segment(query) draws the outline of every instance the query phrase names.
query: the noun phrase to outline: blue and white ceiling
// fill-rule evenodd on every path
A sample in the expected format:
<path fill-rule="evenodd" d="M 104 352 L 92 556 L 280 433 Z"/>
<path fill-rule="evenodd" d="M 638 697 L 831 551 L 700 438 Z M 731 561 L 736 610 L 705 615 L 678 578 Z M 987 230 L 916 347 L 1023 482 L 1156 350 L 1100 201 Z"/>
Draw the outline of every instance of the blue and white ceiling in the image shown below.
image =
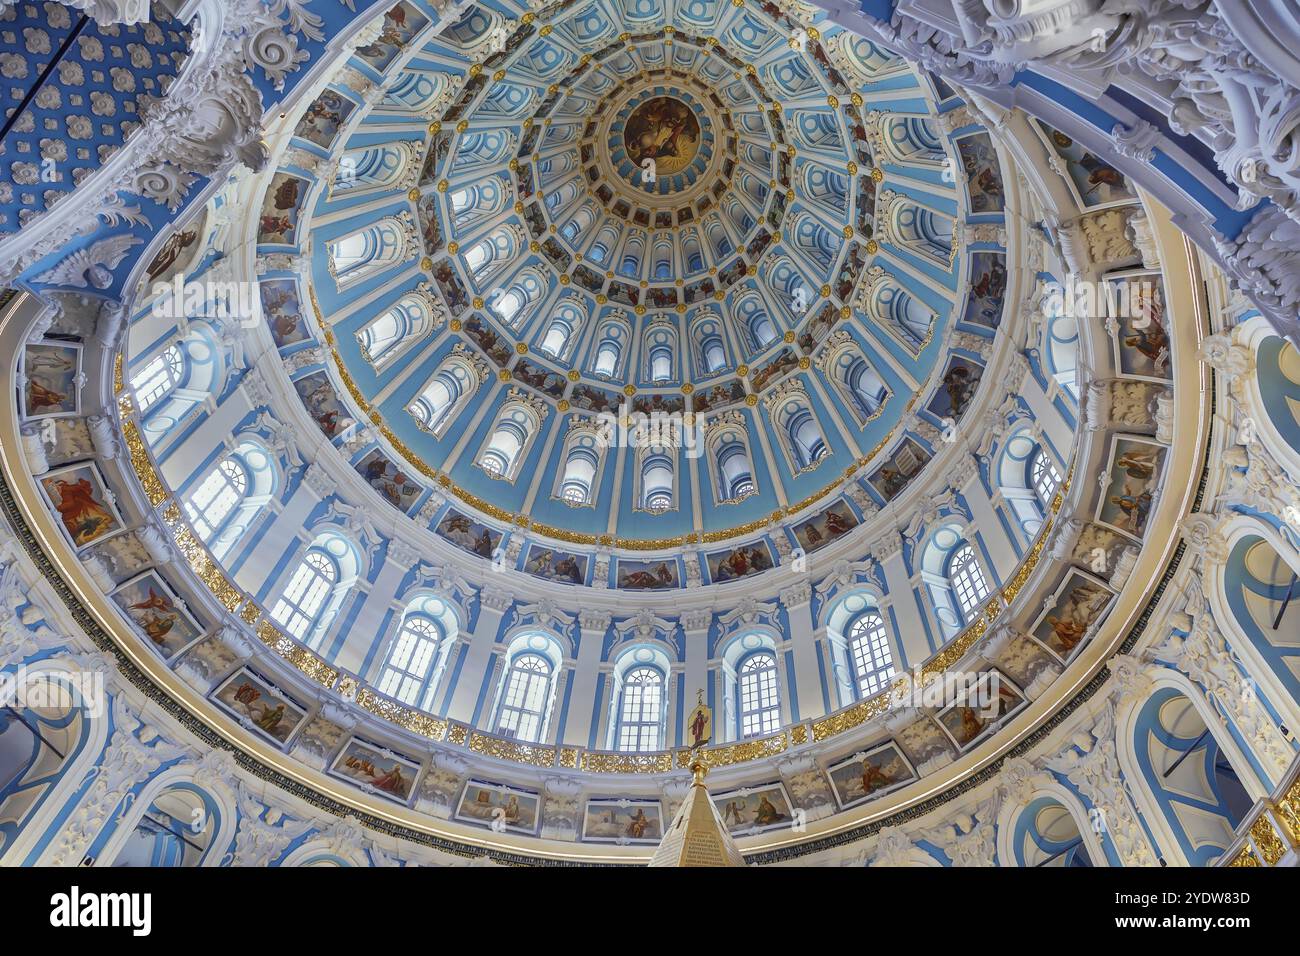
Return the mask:
<path fill-rule="evenodd" d="M 406 0 L 390 10 L 378 40 L 362 48 L 308 108 L 264 196 L 258 250 L 263 260 L 263 308 L 285 358 L 323 344 L 338 357 L 333 400 L 309 409 L 341 446 L 347 419 L 381 421 L 388 441 L 355 457 L 398 507 L 413 513 L 434 486 L 453 490 L 463 511 L 501 520 L 519 516 L 545 536 L 577 544 L 627 545 L 726 539 L 795 512 L 868 461 L 911 410 L 941 430 L 966 407 L 981 367 L 978 350 L 952 357 L 945 346 L 954 325 L 987 341 L 999 325 L 1006 279 L 1001 170 L 991 139 L 969 120 L 939 121 L 962 101 L 856 35 L 796 22 L 777 10 L 722 2 L 561 3 L 515 19 L 487 5 L 471 7 L 454 26 L 437 30 L 434 10 Z M 647 185 L 623 147 L 624 124 L 637 106 L 662 95 L 688 105 L 699 125 L 697 154 L 683 170 Z M 589 437 L 602 412 L 622 418 L 659 411 L 696 432 L 602 448 Z M 883 506 L 900 488 L 863 473 L 860 498 Z M 299 362 L 300 395 L 317 394 L 325 372 Z M 290 256 L 310 251 L 310 274 L 303 283 Z M 967 242 L 969 225 L 992 225 Z"/>

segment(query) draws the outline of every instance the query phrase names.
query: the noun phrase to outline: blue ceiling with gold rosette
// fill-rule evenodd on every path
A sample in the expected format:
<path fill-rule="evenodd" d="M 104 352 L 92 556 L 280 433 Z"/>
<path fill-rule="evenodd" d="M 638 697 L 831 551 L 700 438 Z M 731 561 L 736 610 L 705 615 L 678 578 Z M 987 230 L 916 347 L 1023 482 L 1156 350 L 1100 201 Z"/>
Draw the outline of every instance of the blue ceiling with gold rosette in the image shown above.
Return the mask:
<path fill-rule="evenodd" d="M 346 445 L 357 467 L 391 504 L 415 517 L 433 494 L 450 495 L 458 513 L 491 526 L 521 522 L 546 541 L 643 550 L 726 540 L 775 548 L 776 524 L 806 516 L 811 505 L 838 515 L 829 534 L 839 534 L 897 496 L 936 451 L 915 431 L 917 418 L 942 430 L 970 404 L 984 363 L 977 349 L 946 347 L 949 329 L 991 340 L 1000 319 L 1008 271 L 996 228 L 963 245 L 964 229 L 1003 222 L 1002 178 L 995 149 L 980 126 L 940 120 L 962 100 L 859 36 L 769 7 L 718 2 L 558 3 L 519 18 L 481 4 L 435 35 L 425 29 L 437 16 L 414 0 L 390 10 L 380 42 L 363 47 L 309 108 L 264 197 L 259 254 L 311 251 L 310 291 L 295 285 L 292 268 L 264 270 L 262 303 L 285 358 L 323 338 L 333 359 L 323 370 L 298 362 L 294 384 L 330 439 L 343 448 L 352 421 L 380 422 L 381 438 L 371 446 Z M 691 161 L 647 190 L 627 152 L 627 121 L 639 106 L 661 96 L 686 105 L 700 130 Z M 682 431 L 672 441 L 593 446 L 590 431 L 607 414 L 624 422 L 653 413 L 669 415 Z M 672 149 L 694 128 L 678 114 L 654 114 L 645 144 Z M 385 90 L 372 109 L 364 104 L 367 83 Z M 318 309 L 322 330 L 295 321 Z"/>

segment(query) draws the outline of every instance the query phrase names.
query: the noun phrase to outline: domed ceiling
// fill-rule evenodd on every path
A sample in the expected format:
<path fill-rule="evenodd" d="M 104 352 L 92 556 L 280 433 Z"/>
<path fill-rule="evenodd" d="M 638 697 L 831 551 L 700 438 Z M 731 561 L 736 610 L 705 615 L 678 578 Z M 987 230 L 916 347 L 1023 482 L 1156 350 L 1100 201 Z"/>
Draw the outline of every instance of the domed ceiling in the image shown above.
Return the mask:
<path fill-rule="evenodd" d="M 1137 672 L 1154 642 L 1208 639 L 1196 600 L 1226 606 L 1228 580 L 1193 582 L 1195 555 L 1231 552 L 1194 514 L 1204 501 L 1253 501 L 1276 483 L 1247 446 L 1222 470 L 1207 451 L 1230 412 L 1227 372 L 1211 392 L 1197 350 L 1236 377 L 1253 359 L 1202 335 L 1247 310 L 1186 246 L 1179 215 L 1143 191 L 1129 150 L 1099 148 L 1079 122 L 993 106 L 797 6 L 718 2 L 472 7 L 402 0 L 346 31 L 257 126 L 270 164 L 232 172 L 139 253 L 120 307 L 64 295 L 53 309 L 27 295 L 0 318 L 15 406 L 0 422 L 6 505 L 27 554 L 73 625 L 15 604 L 18 655 L 52 653 L 55 634 L 80 630 L 151 703 L 143 726 L 174 721 L 223 760 L 314 807 L 415 845 L 515 862 L 643 859 L 685 795 L 684 769 L 706 759 L 712 795 L 751 862 L 775 863 L 875 839 L 905 856 L 969 863 L 1026 849 L 1002 784 L 1057 772 L 1054 794 L 1116 780 L 1114 686 L 1142 694 Z M 1258 352 L 1263 394 L 1292 395 L 1295 375 L 1279 340 Z M 1273 555 L 1233 556 L 1259 595 L 1289 586 Z M 1080 278 L 1115 304 L 1090 322 L 1061 293 Z M 106 288 L 78 251 L 50 270 Z M 288 833 L 255 799 L 239 799 L 242 821 Z M 1285 770 L 1293 747 L 1254 735 L 1266 762 Z M 122 693 L 112 712 L 113 746 L 133 735 Z M 1107 856 L 1151 863 L 1155 855 L 1107 838 Z M 715 731 L 702 751 L 692 709 L 712 707 Z M 987 698 L 979 713 L 962 694 L 936 697 L 960 678 Z M 1258 315 L 1233 334 L 1268 337 Z M 905 825 L 917 841 L 907 850 L 889 835 Z"/>
<path fill-rule="evenodd" d="M 327 436 L 352 451 L 355 421 L 377 428 L 383 447 L 358 451 L 354 465 L 391 505 L 417 516 L 434 488 L 455 504 L 434 530 L 486 557 L 495 549 L 501 523 L 525 528 L 538 543 L 536 571 L 569 583 L 661 588 L 763 571 L 793 548 L 816 548 L 897 497 L 935 451 L 923 438 L 889 461 L 881 452 L 906 419 L 917 438 L 955 426 L 976 390 L 1000 316 L 1007 269 L 998 236 L 1004 202 L 998 158 L 986 134 L 964 116 L 959 162 L 947 155 L 933 94 L 909 66 L 839 28 L 805 28 L 775 8 L 702 1 L 672 8 L 649 2 L 628 5 L 560 4 L 510 21 L 477 8 L 419 48 L 359 106 L 342 76 L 311 104 L 265 197 L 258 249 L 264 258 L 263 307 L 286 362 L 310 345 L 303 314 L 316 309 L 332 359 L 325 373 L 294 381 Z M 311 255 L 311 303 L 301 303 L 269 256 L 290 248 Z M 598 567 L 581 552 L 595 548 L 658 552 L 643 562 Z M 955 255 L 967 223 L 988 223 L 973 260 Z M 383 28 L 396 38 L 418 18 L 398 6 Z M 361 61 L 393 55 L 382 38 L 357 50 Z M 683 546 L 716 545 L 710 557 L 672 558 Z M 958 295 L 968 269 L 981 271 L 969 301 Z M 333 177 L 312 199 L 305 172 Z"/>

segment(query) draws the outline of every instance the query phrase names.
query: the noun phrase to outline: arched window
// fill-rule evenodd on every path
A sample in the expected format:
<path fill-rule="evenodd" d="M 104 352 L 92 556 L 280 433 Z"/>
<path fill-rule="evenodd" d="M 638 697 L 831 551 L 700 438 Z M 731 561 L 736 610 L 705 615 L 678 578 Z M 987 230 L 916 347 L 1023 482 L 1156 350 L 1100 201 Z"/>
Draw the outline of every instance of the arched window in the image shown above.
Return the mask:
<path fill-rule="evenodd" d="M 443 362 L 433 377 L 407 406 L 407 410 L 419 428 L 438 437 L 442 436 L 459 411 L 482 382 L 485 372 L 463 345 L 458 344 Z"/>
<path fill-rule="evenodd" d="M 964 619 L 969 622 L 972 615 L 990 594 L 989 588 L 971 545 L 966 542 L 954 552 L 950 561 L 948 576 L 960 610 Z"/>
<path fill-rule="evenodd" d="M 949 263 L 953 249 L 955 220 L 948 215 L 940 214 L 899 198 L 892 208 L 892 228 L 898 244 L 944 265 Z"/>
<path fill-rule="evenodd" d="M 436 431 L 450 412 L 462 394 L 462 386 L 455 376 L 445 372 L 439 372 L 418 396 L 408 409 L 419 425 L 425 430 Z"/>
<path fill-rule="evenodd" d="M 499 177 L 489 177 L 474 184 L 452 191 L 449 196 L 452 216 L 452 228 L 459 235 L 463 236 L 474 226 L 494 217 L 506 207 L 509 196 Z"/>
<path fill-rule="evenodd" d="M 379 692 L 412 706 L 418 706 L 428 709 L 428 700 L 420 701 L 429 679 L 442 635 L 436 623 L 424 614 L 413 614 L 406 617 L 389 654 L 378 686 Z"/>
<path fill-rule="evenodd" d="M 312 548 L 306 552 L 281 596 L 272 610 L 271 617 L 295 638 L 303 639 L 317 623 L 332 589 L 338 583 L 339 571 L 337 563 L 322 548 Z"/>
<path fill-rule="evenodd" d="M 553 669 L 552 663 L 542 654 L 527 652 L 518 655 L 513 659 L 508 670 L 496 722 L 496 735 L 535 744 L 540 741 L 545 721 Z"/>
<path fill-rule="evenodd" d="M 1031 541 L 1040 531 L 1049 512 L 1051 500 L 1060 481 L 1060 474 L 1029 426 L 1025 425 L 1010 433 L 1004 442 L 993 474 L 996 478 L 998 491 L 1027 541 Z"/>
<path fill-rule="evenodd" d="M 421 296 L 409 295 L 403 297 L 396 303 L 364 326 L 357 334 L 358 343 L 363 356 L 378 370 L 382 369 L 426 336 L 433 327 L 433 318 L 427 302 Z"/>
<path fill-rule="evenodd" d="M 592 501 L 594 479 L 598 463 L 596 453 L 590 448 L 577 446 L 570 449 L 566 462 L 560 492 L 560 497 L 571 504 L 584 505 Z"/>
<path fill-rule="evenodd" d="M 641 480 L 642 486 L 641 505 L 643 509 L 653 512 L 669 511 L 674 505 L 674 481 L 675 477 L 673 460 L 666 450 L 653 450 L 643 458 L 641 468 Z"/>
<path fill-rule="evenodd" d="M 807 393 L 798 388 L 788 394 L 771 412 L 772 422 L 782 440 L 781 445 L 792 471 L 797 475 L 811 470 L 830 454 L 830 449 L 815 415 Z"/>
<path fill-rule="evenodd" d="M 489 476 L 512 481 L 517 477 L 530 445 L 540 426 L 536 414 L 521 401 L 509 401 L 503 406 L 491 433 L 479 452 L 477 463 Z"/>
<path fill-rule="evenodd" d="M 821 460 L 829 451 L 820 429 L 815 420 L 810 409 L 802 409 L 790 417 L 787 423 L 787 430 L 797 466 L 801 469 L 808 468 Z"/>
<path fill-rule="evenodd" d="M 650 349 L 650 376 L 653 381 L 662 382 L 672 380 L 672 356 L 671 349 L 662 345 Z"/>
<path fill-rule="evenodd" d="M 724 500 L 738 500 L 754 492 L 754 483 L 748 452 L 742 444 L 729 444 L 719 452 L 718 463 L 721 482 L 720 490 Z"/>
<path fill-rule="evenodd" d="M 140 408 L 146 438 L 153 444 L 181 434 L 180 423 L 210 395 L 218 394 L 224 383 L 228 367 L 223 349 L 217 347 L 211 326 L 199 317 L 182 339 L 166 347 L 131 374 L 129 381 Z"/>
<path fill-rule="evenodd" d="M 1061 475 L 1053 462 L 1041 445 L 1032 459 L 1030 469 L 1030 482 L 1041 503 L 1046 510 L 1050 505 L 1050 501 L 1061 481 Z"/>
<path fill-rule="evenodd" d="M 672 381 L 676 372 L 674 359 L 677 349 L 677 339 L 675 330 L 664 322 L 654 324 L 646 331 L 644 340 L 645 372 L 649 380 L 658 383 Z"/>
<path fill-rule="evenodd" d="M 375 223 L 326 244 L 330 267 L 340 288 L 352 285 L 387 269 L 403 260 L 407 252 L 407 227 L 400 219 L 387 217 Z"/>
<path fill-rule="evenodd" d="M 850 655 L 859 698 L 866 698 L 885 689 L 895 674 L 893 659 L 883 617 L 874 609 L 860 615 L 851 622 L 848 635 Z"/>
<path fill-rule="evenodd" d="M 701 345 L 702 353 L 706 372 L 711 374 L 717 372 L 726 367 L 726 356 L 722 340 L 719 335 L 714 334 L 705 338 Z"/>
<path fill-rule="evenodd" d="M 271 457 L 260 443 L 249 440 L 243 442 L 231 453 L 216 463 L 183 500 L 185 515 L 200 538 L 220 560 L 240 538 L 270 498 L 275 478 Z"/>
<path fill-rule="evenodd" d="M 750 326 L 751 334 L 758 349 L 763 349 L 774 343 L 779 336 L 774 324 L 766 312 L 760 312 L 751 319 Z"/>
<path fill-rule="evenodd" d="M 172 392 L 182 380 L 185 360 L 179 345 L 171 345 L 152 359 L 131 377 L 131 386 L 141 413 L 146 412 L 162 398 Z"/>
<path fill-rule="evenodd" d="M 345 537 L 333 532 L 326 532 L 316 538 L 302 556 L 272 608 L 270 617 L 288 633 L 316 648 L 338 611 L 346 594 L 359 575 L 360 565 L 355 548 Z"/>
<path fill-rule="evenodd" d="M 713 466 L 715 498 L 718 503 L 738 501 L 756 492 L 753 465 L 747 441 L 747 431 L 740 425 L 744 420 L 737 412 L 724 412 L 706 425 L 706 438 L 708 454 Z"/>
<path fill-rule="evenodd" d="M 556 359 L 564 357 L 576 339 L 576 334 L 585 317 L 583 311 L 570 302 L 564 302 L 559 305 L 547 328 L 543 340 L 540 345 L 540 350 Z"/>
<path fill-rule="evenodd" d="M 247 472 L 242 462 L 233 455 L 221 460 L 185 500 L 184 506 L 187 517 L 202 541 L 209 543 L 233 514 L 248 491 L 249 481 Z"/>
<path fill-rule="evenodd" d="M 865 419 L 873 418 L 889 396 L 888 388 L 879 374 L 860 357 L 850 365 L 847 375 L 847 385 L 856 405 Z"/>
<path fill-rule="evenodd" d="M 591 367 L 594 374 L 604 377 L 613 377 L 619 373 L 627 345 L 630 340 L 630 329 L 623 321 L 611 319 L 603 322 L 598 328 L 596 340 L 596 347 Z"/>
<path fill-rule="evenodd" d="M 497 229 L 474 244 L 463 253 L 463 261 L 478 288 L 487 288 L 492 278 L 502 272 L 517 254 L 520 238 L 514 227 L 508 225 Z M 527 300 L 527 292 L 518 288 L 516 282 L 505 295 L 516 294 L 521 301 L 509 313 L 512 317 Z M 507 311 L 503 294 L 493 306 L 500 316 L 503 311 Z"/>
<path fill-rule="evenodd" d="M 459 625 L 458 617 L 444 600 L 432 594 L 421 594 L 407 604 L 397 633 L 388 651 L 377 686 L 380 692 L 404 703 L 428 711 L 432 711 L 434 694 Z"/>
<path fill-rule="evenodd" d="M 331 183 L 331 195 L 354 195 L 384 188 L 394 188 L 416 158 L 414 144 L 403 142 L 345 151 L 340 158 L 337 171 Z"/>
<path fill-rule="evenodd" d="M 625 752 L 652 752 L 662 749 L 662 730 L 664 707 L 664 680 L 661 672 L 653 666 L 636 666 L 623 677 L 619 712 L 616 749 Z"/>
<path fill-rule="evenodd" d="M 593 370 L 598 374 L 606 376 L 612 376 L 616 373 L 620 357 L 620 350 L 618 344 L 612 341 L 601 342 L 597 352 Z"/>
<path fill-rule="evenodd" d="M 763 650 L 750 655 L 741 662 L 739 669 L 738 689 L 739 697 L 738 715 L 739 723 L 739 738 L 744 739 L 768 735 L 775 732 L 780 727 L 780 704 L 777 686 L 777 664 L 775 655 L 769 651 Z"/>
<path fill-rule="evenodd" d="M 522 428 L 515 423 L 507 421 L 499 424 L 488 446 L 484 451 L 479 463 L 484 470 L 495 476 L 502 477 L 511 472 L 527 437 Z"/>
<path fill-rule="evenodd" d="M 113 867 L 196 867 L 202 864 L 212 846 L 220 816 L 205 795 L 189 786 L 167 787 L 154 798 L 139 818 L 112 861 Z"/>
<path fill-rule="evenodd" d="M 877 265 L 867 270 L 862 293 L 867 315 L 880 327 L 892 333 L 905 344 L 913 354 L 917 353 L 929 338 L 937 316 L 932 310 L 900 285 L 895 277 L 886 273 Z"/>
<path fill-rule="evenodd" d="M 534 269 L 526 269 L 511 279 L 508 286 L 495 289 L 488 297 L 488 306 L 497 317 L 513 328 L 518 328 L 533 311 L 532 306 L 538 302 L 546 289 L 546 285 Z M 561 313 L 566 317 L 569 330 L 576 329 L 581 316 L 577 314 L 571 308 Z"/>
<path fill-rule="evenodd" d="M 541 344 L 541 350 L 553 357 L 559 357 L 565 349 L 572 330 L 560 320 L 553 320 Z"/>

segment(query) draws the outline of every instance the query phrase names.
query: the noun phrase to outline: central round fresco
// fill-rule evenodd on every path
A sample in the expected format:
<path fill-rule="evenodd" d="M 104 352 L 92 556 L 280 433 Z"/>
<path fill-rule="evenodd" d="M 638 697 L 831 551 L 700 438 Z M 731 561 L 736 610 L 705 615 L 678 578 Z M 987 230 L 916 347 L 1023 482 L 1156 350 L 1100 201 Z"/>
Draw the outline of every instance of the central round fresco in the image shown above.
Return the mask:
<path fill-rule="evenodd" d="M 657 173 L 672 175 L 688 167 L 698 153 L 701 139 L 701 127 L 694 111 L 688 104 L 673 96 L 657 96 L 637 106 L 628 119 L 623 132 L 624 146 L 633 163 L 643 167 L 647 159 L 654 160 Z"/>

